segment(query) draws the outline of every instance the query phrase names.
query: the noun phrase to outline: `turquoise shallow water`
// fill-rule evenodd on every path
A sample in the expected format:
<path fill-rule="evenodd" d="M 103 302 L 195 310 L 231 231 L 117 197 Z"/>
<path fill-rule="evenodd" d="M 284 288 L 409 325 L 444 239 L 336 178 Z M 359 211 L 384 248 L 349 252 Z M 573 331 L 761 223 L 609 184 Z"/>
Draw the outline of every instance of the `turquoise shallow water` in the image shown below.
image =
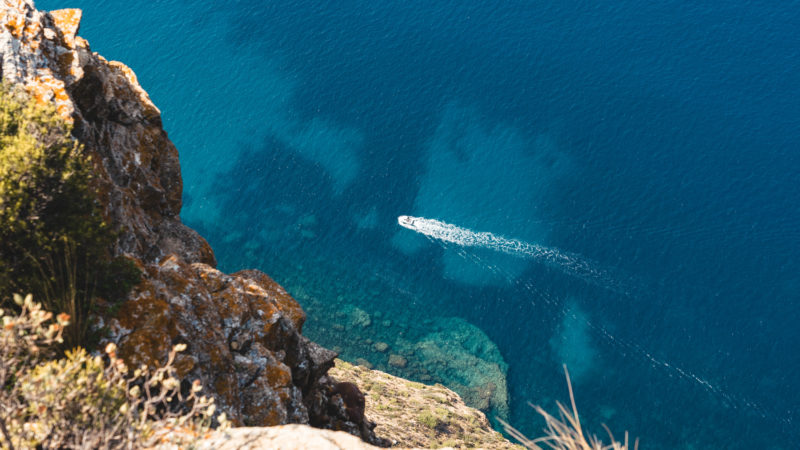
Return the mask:
<path fill-rule="evenodd" d="M 549 405 L 567 398 L 561 364 L 570 368 L 583 418 L 600 434 L 599 422 L 641 437 L 644 448 L 792 448 L 798 436 L 800 244 L 800 156 L 799 2 L 793 1 L 769 5 L 666 2 L 564 3 L 403 2 L 398 4 L 231 1 L 223 7 L 211 2 L 162 1 L 149 3 L 40 0 L 39 8 L 80 7 L 85 11 L 81 33 L 101 55 L 130 64 L 163 114 L 166 129 L 180 150 L 185 186 L 183 219 L 209 238 L 224 271 L 257 266 L 287 287 L 310 313 L 306 333 L 351 360 L 363 358 L 380 368 L 428 382 L 443 381 L 533 435 L 540 427 L 526 401 Z M 426 217 L 560 251 L 578 265 L 433 240 L 396 225 L 401 213 Z M 390 353 L 406 358 L 405 368 L 389 364 Z"/>

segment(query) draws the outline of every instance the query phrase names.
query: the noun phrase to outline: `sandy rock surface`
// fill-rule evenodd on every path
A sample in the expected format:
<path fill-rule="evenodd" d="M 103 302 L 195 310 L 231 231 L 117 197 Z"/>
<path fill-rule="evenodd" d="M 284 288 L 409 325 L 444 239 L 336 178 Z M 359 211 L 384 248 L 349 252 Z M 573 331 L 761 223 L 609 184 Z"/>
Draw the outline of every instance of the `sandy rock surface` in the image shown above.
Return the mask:
<path fill-rule="evenodd" d="M 372 449 L 379 448 L 365 443 L 358 438 L 344 432 L 318 429 L 303 425 L 294 424 L 272 427 L 248 428 L 236 428 L 223 433 L 215 433 L 209 438 L 199 442 L 196 448 L 200 449 L 237 450 L 256 450 L 264 449 L 287 450 L 349 450 Z"/>

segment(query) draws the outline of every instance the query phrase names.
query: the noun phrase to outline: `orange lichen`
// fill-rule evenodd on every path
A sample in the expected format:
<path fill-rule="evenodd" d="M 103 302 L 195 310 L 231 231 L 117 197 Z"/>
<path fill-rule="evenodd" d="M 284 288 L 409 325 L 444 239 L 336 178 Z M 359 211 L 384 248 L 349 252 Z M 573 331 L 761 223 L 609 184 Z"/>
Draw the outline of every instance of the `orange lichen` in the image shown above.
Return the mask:
<path fill-rule="evenodd" d="M 174 255 L 170 255 L 161 262 L 160 266 L 162 270 L 161 277 L 162 280 L 169 284 L 170 287 L 173 292 L 185 292 L 189 284 L 189 280 L 186 274 L 182 273 L 182 267 L 177 266 L 177 257 Z"/>
<path fill-rule="evenodd" d="M 256 282 L 255 286 L 259 288 L 254 291 L 260 292 L 274 302 L 276 306 L 294 325 L 297 330 L 301 331 L 306 318 L 305 313 L 297 301 L 293 298 L 277 283 L 267 275 L 257 270 L 243 270 L 232 275 L 239 276 L 248 278 Z"/>
<path fill-rule="evenodd" d="M 209 330 L 205 334 L 204 339 L 205 343 L 209 343 L 204 350 L 207 354 L 209 358 L 209 366 L 217 368 L 224 368 L 231 363 L 230 353 L 222 343 L 218 343 L 213 331 Z"/>
<path fill-rule="evenodd" d="M 185 354 L 178 354 L 173 365 L 177 373 L 180 378 L 184 378 L 195 368 L 196 364 L 196 360 L 195 358 Z"/>
<path fill-rule="evenodd" d="M 124 360 L 128 367 L 138 367 L 144 364 L 150 367 L 156 367 L 162 365 L 170 348 L 170 343 L 167 336 L 152 329 L 144 328 L 136 331 L 127 336 L 120 348 L 119 356 Z"/>
<path fill-rule="evenodd" d="M 113 61 L 108 61 L 108 67 L 114 72 L 118 72 L 125 76 L 128 81 L 133 85 L 138 85 L 138 80 L 134 72 L 128 66 L 121 62 L 111 60 Z"/>
<path fill-rule="evenodd" d="M 144 323 L 151 327 L 165 329 L 167 325 L 169 305 L 162 299 L 145 294 L 135 301 L 127 301 L 123 303 L 119 312 L 118 317 L 119 322 L 122 327 L 128 329 L 140 328 Z"/>
<path fill-rule="evenodd" d="M 264 376 L 271 387 L 276 388 L 290 386 L 292 381 L 291 373 L 288 367 L 283 364 L 277 363 L 273 363 L 266 366 Z"/>
<path fill-rule="evenodd" d="M 51 11 L 50 14 L 56 27 L 60 30 L 63 36 L 65 45 L 71 49 L 75 47 L 75 38 L 79 29 L 82 15 L 82 11 L 79 9 L 61 9 L 59 10 Z"/>
<path fill-rule="evenodd" d="M 89 49 L 89 43 L 83 38 L 79 36 L 77 36 L 74 41 L 74 47 L 77 48 L 82 48 Z"/>
<path fill-rule="evenodd" d="M 273 398 L 266 397 L 257 402 L 249 402 L 245 404 L 242 411 L 245 417 L 245 423 L 249 426 L 272 426 L 279 425 L 285 422 L 285 414 L 283 409 L 279 403 Z M 253 386 L 254 389 L 263 388 L 262 386 Z"/>
<path fill-rule="evenodd" d="M 138 82 L 135 72 L 122 62 L 116 61 L 108 61 L 107 65 L 112 74 L 124 77 L 125 83 L 115 83 L 115 88 L 120 88 L 115 90 L 115 97 L 130 97 L 130 99 L 137 102 L 143 107 L 146 117 L 160 117 L 160 111 L 151 101 L 148 94 L 141 87 Z"/>
<path fill-rule="evenodd" d="M 73 123 L 72 114 L 74 110 L 71 99 L 66 91 L 65 85 L 63 81 L 53 76 L 48 69 L 42 69 L 41 73 L 34 77 L 33 82 L 25 85 L 25 89 L 35 98 L 37 102 L 44 104 L 49 103 L 54 103 L 58 113 L 67 123 Z"/>
<path fill-rule="evenodd" d="M 25 18 L 21 14 L 7 10 L 4 17 L 3 16 L 2 21 L 5 26 L 11 33 L 15 37 L 19 39 L 23 36 L 25 28 Z"/>
<path fill-rule="evenodd" d="M 216 294 L 212 298 L 219 313 L 222 318 L 238 318 L 241 320 L 247 320 L 249 315 L 248 302 L 241 301 L 241 295 L 234 290 L 226 289 Z"/>

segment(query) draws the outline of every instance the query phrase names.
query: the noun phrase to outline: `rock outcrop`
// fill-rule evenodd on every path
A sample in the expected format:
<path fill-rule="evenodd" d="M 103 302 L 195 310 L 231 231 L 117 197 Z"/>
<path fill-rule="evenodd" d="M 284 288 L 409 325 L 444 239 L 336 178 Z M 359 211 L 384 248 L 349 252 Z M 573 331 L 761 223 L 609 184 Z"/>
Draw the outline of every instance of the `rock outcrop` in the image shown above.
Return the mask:
<path fill-rule="evenodd" d="M 344 430 L 377 444 L 386 443 L 374 437 L 368 422 L 351 418 L 340 395 L 335 394 L 335 382 L 326 376 L 336 354 L 309 341 L 300 334 L 305 316 L 298 303 L 265 274 L 252 270 L 229 275 L 216 271 L 214 253 L 203 238 L 180 222 L 182 183 L 177 150 L 163 129 L 160 114 L 138 82 L 132 70 L 120 62 L 108 61 L 90 49 L 88 42 L 77 35 L 82 11 L 73 8 L 46 13 L 36 10 L 31 0 L 6 0 L 0 7 L 0 55 L 3 80 L 22 87 L 41 102 L 52 102 L 64 119 L 72 123 L 74 137 L 81 142 L 94 165 L 97 193 L 107 219 L 120 233 L 112 251 L 134 259 L 145 275 L 141 284 L 133 290 L 115 318 L 105 323 L 121 352 L 131 365 L 160 363 L 175 343 L 187 343 L 188 349 L 176 363 L 182 375 L 199 381 L 217 398 L 218 406 L 235 424 L 259 426 L 306 422 L 318 427 Z"/>
<path fill-rule="evenodd" d="M 329 373 L 334 378 L 353 381 L 365 395 L 365 414 L 377 423 L 375 430 L 377 434 L 392 441 L 394 447 L 443 448 L 522 449 L 507 440 L 498 432 L 493 429 L 485 414 L 478 410 L 467 406 L 457 393 L 439 384 L 429 386 L 414 382 L 385 373 L 337 360 L 336 365 Z"/>

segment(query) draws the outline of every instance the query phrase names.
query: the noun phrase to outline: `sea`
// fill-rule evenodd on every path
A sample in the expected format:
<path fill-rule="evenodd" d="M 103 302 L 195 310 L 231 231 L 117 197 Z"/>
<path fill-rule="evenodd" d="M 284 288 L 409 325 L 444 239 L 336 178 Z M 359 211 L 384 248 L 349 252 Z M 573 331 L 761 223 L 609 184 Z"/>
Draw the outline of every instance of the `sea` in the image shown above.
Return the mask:
<path fill-rule="evenodd" d="M 571 409 L 565 366 L 583 427 L 608 442 L 604 423 L 617 439 L 639 437 L 640 448 L 797 449 L 800 426 L 800 1 L 695 1 L 372 1 L 38 0 L 38 9 L 83 8 L 80 33 L 97 53 L 130 66 L 163 115 L 164 126 L 180 153 L 184 185 L 182 219 L 209 239 L 223 271 L 259 268 L 287 288 L 309 314 L 303 333 L 353 361 L 424 383 L 443 383 L 486 412 L 499 430 L 501 418 L 532 438 L 541 434 L 543 423 L 531 403 L 557 414 L 557 401 Z M 415 217 L 407 228 L 397 223 L 401 214 Z"/>

